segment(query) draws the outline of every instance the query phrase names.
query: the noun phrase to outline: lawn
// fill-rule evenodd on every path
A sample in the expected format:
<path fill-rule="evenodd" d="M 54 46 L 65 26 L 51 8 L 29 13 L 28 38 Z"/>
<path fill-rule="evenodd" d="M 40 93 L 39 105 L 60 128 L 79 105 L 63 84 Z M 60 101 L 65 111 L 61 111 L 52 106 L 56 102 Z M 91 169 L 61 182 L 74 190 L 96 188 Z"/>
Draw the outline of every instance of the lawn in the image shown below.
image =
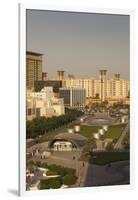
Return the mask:
<path fill-rule="evenodd" d="M 122 126 L 122 124 L 120 125 L 116 125 L 110 126 L 108 130 L 105 135 L 106 138 L 110 138 L 112 139 L 119 138 L 121 134 L 122 130 L 125 126 L 124 123 Z M 67 127 L 63 127 L 59 128 L 54 131 L 49 132 L 44 135 L 39 139 L 38 140 L 37 138 L 38 142 L 48 141 L 52 139 L 58 134 L 63 132 L 67 132 L 68 127 L 73 128 L 74 124 L 73 123 L 71 124 Z M 79 135 L 80 134 L 88 138 L 92 137 L 92 134 L 98 132 L 98 129 L 102 127 L 100 126 L 92 126 L 82 125 L 80 131 Z"/>
<path fill-rule="evenodd" d="M 129 152 L 93 152 L 92 157 L 90 161 L 91 163 L 99 165 L 103 165 L 118 161 L 120 161 L 129 160 L 130 156 Z"/>
<path fill-rule="evenodd" d="M 105 135 L 106 138 L 117 139 L 119 138 L 121 134 L 123 129 L 124 129 L 125 125 L 124 124 L 122 125 L 123 124 L 119 125 L 110 126 L 108 130 Z"/>
<path fill-rule="evenodd" d="M 114 139 L 119 138 L 121 134 L 123 129 L 125 126 L 126 125 L 113 125 L 112 127 L 111 125 L 105 135 L 106 138 L 109 138 Z M 98 132 L 98 129 L 102 127 L 100 126 L 81 126 L 80 134 L 88 138 L 89 138 L 93 135 L 91 134 Z"/>
<path fill-rule="evenodd" d="M 78 133 L 88 138 L 92 137 L 92 134 L 98 132 L 98 129 L 102 127 L 98 126 L 90 126 L 82 125 L 80 131 L 80 133 Z"/>

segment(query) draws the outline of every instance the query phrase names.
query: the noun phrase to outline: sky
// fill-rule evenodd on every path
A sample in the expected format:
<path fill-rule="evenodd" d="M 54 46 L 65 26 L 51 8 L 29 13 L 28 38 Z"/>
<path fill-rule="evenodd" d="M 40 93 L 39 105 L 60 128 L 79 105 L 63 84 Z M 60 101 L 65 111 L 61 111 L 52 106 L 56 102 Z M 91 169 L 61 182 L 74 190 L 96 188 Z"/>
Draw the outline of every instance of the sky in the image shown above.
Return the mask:
<path fill-rule="evenodd" d="M 106 69 L 110 78 L 116 73 L 120 73 L 122 78 L 129 79 L 129 69 L 130 65 L 129 48 L 129 15 L 94 14 L 96 13 L 84 13 L 51 11 L 35 10 L 27 10 L 27 51 L 32 51 L 44 54 L 43 55 L 43 71 L 48 72 L 48 77 L 56 77 L 56 70 L 65 70 L 65 75 L 73 74 L 77 77 L 98 77 L 100 69 Z"/>

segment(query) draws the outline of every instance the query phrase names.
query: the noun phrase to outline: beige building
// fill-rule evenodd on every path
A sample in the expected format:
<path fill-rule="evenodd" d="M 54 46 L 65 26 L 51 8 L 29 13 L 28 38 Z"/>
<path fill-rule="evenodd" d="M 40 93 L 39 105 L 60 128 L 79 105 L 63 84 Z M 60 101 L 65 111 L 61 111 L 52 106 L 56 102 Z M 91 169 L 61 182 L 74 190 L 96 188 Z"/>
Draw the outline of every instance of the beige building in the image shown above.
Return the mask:
<path fill-rule="evenodd" d="M 86 90 L 86 97 L 89 97 L 94 96 L 94 88 L 95 90 L 94 86 L 95 86 L 94 82 L 95 82 L 94 78 L 90 78 L 88 79 L 82 78 L 84 79 L 65 79 L 63 82 L 64 87 L 69 88 L 75 88 L 79 87 L 77 88 L 82 88 Z"/>
<path fill-rule="evenodd" d="M 45 87 L 39 92 L 33 92 L 28 90 L 27 93 L 27 100 L 26 104 L 27 109 L 26 110 L 26 114 L 27 120 L 31 120 L 34 118 L 43 116 L 47 117 L 58 116 L 65 114 L 64 102 L 62 98 L 58 98 L 54 97 L 53 88 L 51 87 Z"/>
<path fill-rule="evenodd" d="M 42 80 L 42 54 L 38 53 L 32 52 L 27 51 L 26 54 L 26 84 L 28 89 L 30 89 L 34 88 L 34 82 L 38 80 Z"/>
<path fill-rule="evenodd" d="M 100 99 L 100 101 L 104 101 L 109 99 L 111 101 L 112 98 L 114 102 L 115 101 L 120 101 L 124 99 L 129 96 L 130 87 L 129 84 L 129 80 L 122 79 L 120 78 L 120 74 L 115 74 L 115 75 L 112 79 L 108 79 L 106 70 L 100 70 L 100 72 L 99 79 L 92 78 L 82 79 L 72 78 L 64 79 L 63 83 L 66 88 L 70 87 L 75 88 L 75 87 L 84 88 L 86 91 L 86 98 L 88 98 L 87 100 L 90 100 L 89 98 L 93 98 L 91 100 L 93 101 L 97 100 L 95 99 Z"/>

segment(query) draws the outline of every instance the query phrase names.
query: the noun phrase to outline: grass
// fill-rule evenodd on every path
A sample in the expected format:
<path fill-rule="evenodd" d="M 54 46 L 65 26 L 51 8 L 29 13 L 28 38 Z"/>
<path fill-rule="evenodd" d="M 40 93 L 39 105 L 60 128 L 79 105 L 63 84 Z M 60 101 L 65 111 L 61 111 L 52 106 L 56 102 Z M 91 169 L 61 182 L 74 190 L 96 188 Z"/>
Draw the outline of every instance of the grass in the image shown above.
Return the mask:
<path fill-rule="evenodd" d="M 100 126 L 90 126 L 82 125 L 80 130 L 80 134 L 88 138 L 92 137 L 92 134 L 98 132 L 98 128 L 99 130 Z"/>
<path fill-rule="evenodd" d="M 121 134 L 123 129 L 124 129 L 125 125 L 124 124 L 122 125 L 123 124 L 119 125 L 110 126 L 108 130 L 105 135 L 106 138 L 110 138 L 114 140 L 114 139 L 118 139 L 119 138 Z"/>
<path fill-rule="evenodd" d="M 117 139 L 120 137 L 122 130 L 125 126 L 126 125 L 122 124 L 120 125 L 116 125 L 110 126 L 108 130 L 105 135 L 106 138 Z M 40 142 L 52 140 L 54 136 L 55 137 L 58 134 L 63 132 L 67 132 L 68 127 L 73 128 L 74 124 L 73 123 L 71 124 L 67 127 L 62 127 L 48 133 L 47 133 L 39 139 L 36 141 Z M 98 129 L 102 127 L 100 126 L 92 126 L 82 125 L 80 131 L 79 135 L 80 134 L 88 138 L 92 137 L 92 134 L 98 132 Z"/>
<path fill-rule="evenodd" d="M 122 125 L 116 125 L 110 126 L 108 130 L 105 135 L 105 138 L 118 139 L 120 136 L 124 127 L 126 126 L 124 125 L 120 124 Z M 98 129 L 102 127 L 100 126 L 81 126 L 80 134 L 88 138 L 92 137 L 92 134 L 98 132 Z"/>
<path fill-rule="evenodd" d="M 58 174 L 58 173 L 54 171 L 48 170 L 46 174 L 47 174 L 47 176 L 59 175 Z"/>
<path fill-rule="evenodd" d="M 130 156 L 129 152 L 96 152 L 94 153 L 93 154 L 91 160 L 90 158 L 90 163 L 96 164 L 99 165 L 103 165 L 118 161 L 120 161 L 129 160 Z"/>

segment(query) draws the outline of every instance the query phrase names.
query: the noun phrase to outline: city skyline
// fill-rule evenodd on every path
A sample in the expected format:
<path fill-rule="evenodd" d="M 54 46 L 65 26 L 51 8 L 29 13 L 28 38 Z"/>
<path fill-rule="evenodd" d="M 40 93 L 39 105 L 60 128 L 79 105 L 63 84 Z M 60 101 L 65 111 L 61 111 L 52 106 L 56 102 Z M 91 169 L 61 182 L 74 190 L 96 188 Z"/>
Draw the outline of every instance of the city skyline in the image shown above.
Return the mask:
<path fill-rule="evenodd" d="M 43 71 L 46 71 L 50 77 L 53 76 L 57 76 L 55 71 L 60 70 L 65 70 L 66 74 L 74 74 L 76 78 L 83 77 L 98 77 L 100 69 L 107 69 L 109 77 L 113 77 L 113 74 L 120 73 L 122 78 L 129 79 L 129 16 L 117 15 L 97 14 L 65 12 L 45 11 L 33 10 L 27 10 L 27 51 L 33 51 L 38 52 L 43 54 Z"/>

